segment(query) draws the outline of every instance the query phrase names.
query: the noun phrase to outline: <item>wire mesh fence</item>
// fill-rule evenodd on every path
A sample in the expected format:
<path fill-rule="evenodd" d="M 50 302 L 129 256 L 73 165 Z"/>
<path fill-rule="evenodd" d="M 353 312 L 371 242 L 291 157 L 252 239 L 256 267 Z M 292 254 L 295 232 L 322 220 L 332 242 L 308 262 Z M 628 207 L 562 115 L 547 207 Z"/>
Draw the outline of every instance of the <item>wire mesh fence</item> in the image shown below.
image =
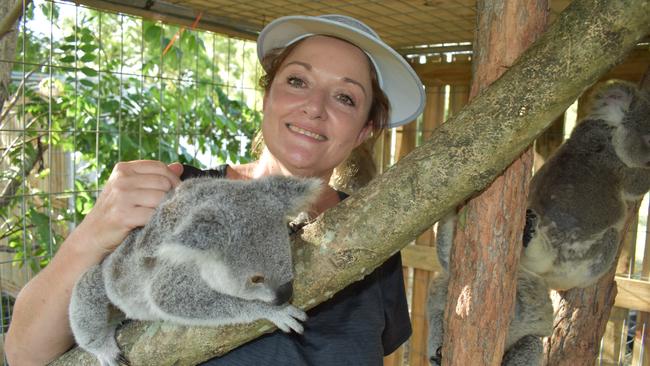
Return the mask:
<path fill-rule="evenodd" d="M 0 217 L 0 286 L 3 335 L 8 327 L 14 299 L 21 287 L 47 264 L 67 234 L 79 223 L 92 207 L 95 199 L 116 162 L 137 159 L 153 159 L 168 162 L 178 161 L 199 167 L 213 166 L 225 162 L 244 162 L 250 160 L 250 141 L 260 122 L 261 93 L 257 85 L 259 72 L 254 43 L 207 32 L 147 20 L 127 15 L 102 12 L 66 2 L 35 0 L 27 6 L 19 24 L 16 54 L 0 56 L 0 63 L 11 64 L 9 98 L 4 102 L 0 119 Z"/>
<path fill-rule="evenodd" d="M 250 160 L 250 141 L 261 120 L 261 91 L 257 85 L 260 70 L 256 60 L 254 43 L 188 28 L 146 20 L 128 15 L 101 12 L 67 2 L 36 0 L 30 3 L 21 19 L 16 54 L 0 59 L 0 63 L 12 64 L 9 99 L 5 100 L 0 116 L 0 284 L 3 340 L 10 321 L 14 300 L 21 287 L 47 264 L 66 236 L 87 215 L 115 162 L 136 159 L 153 159 L 168 162 L 178 161 L 200 167 L 207 167 L 226 162 L 244 162 Z M 604 336 L 599 365 L 649 365 L 644 347 L 647 313 L 623 309 Z M 469 86 L 437 87 L 427 92 L 437 103 L 426 105 L 441 120 L 457 111 L 467 101 Z M 649 265 L 646 260 L 647 201 L 642 207 L 637 237 L 628 263 L 629 277 L 647 281 Z M 403 135 L 401 130 L 392 131 L 382 153 L 386 162 L 397 160 Z M 433 127 L 418 120 L 416 140 L 420 142 L 433 132 Z M 426 363 L 425 357 L 418 361 L 407 345 L 399 365 Z M 549 131 L 551 139 L 561 141 L 566 132 L 561 128 Z M 409 295 L 422 290 L 414 290 L 414 270 L 409 269 L 408 276 Z"/>

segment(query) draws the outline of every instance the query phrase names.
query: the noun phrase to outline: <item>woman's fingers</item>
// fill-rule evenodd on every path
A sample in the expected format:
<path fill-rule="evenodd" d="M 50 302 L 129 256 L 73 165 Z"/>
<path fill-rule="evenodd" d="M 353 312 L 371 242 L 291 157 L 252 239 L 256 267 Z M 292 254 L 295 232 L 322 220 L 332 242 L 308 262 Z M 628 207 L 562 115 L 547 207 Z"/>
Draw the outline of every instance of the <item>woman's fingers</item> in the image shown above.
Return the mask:
<path fill-rule="evenodd" d="M 106 250 L 111 251 L 122 242 L 130 230 L 145 225 L 150 219 L 155 209 L 161 202 L 168 191 L 180 184 L 179 176 L 182 172 L 182 165 L 173 163 L 171 167 L 159 161 L 140 160 L 140 161 L 123 162 L 116 164 L 93 209 L 84 221 L 93 228 L 102 239 L 101 247 Z"/>

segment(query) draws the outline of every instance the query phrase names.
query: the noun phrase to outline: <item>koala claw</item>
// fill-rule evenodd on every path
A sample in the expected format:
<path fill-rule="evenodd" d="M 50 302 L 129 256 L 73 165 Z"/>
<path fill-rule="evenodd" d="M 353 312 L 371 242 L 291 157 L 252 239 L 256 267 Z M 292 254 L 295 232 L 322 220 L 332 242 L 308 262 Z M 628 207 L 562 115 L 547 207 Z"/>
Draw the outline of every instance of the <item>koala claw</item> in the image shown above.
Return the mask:
<path fill-rule="evenodd" d="M 298 308 L 292 305 L 287 305 L 279 308 L 278 310 L 269 320 L 273 322 L 278 328 L 287 333 L 291 332 L 292 330 L 297 333 L 302 334 L 304 329 L 300 321 L 305 321 L 307 317 L 306 313 Z"/>
<path fill-rule="evenodd" d="M 441 353 L 442 347 L 438 347 L 435 355 L 430 357 L 430 361 L 431 365 L 436 366 L 442 365 L 442 351 Z"/>
<path fill-rule="evenodd" d="M 129 360 L 127 359 L 123 353 L 120 353 L 118 356 L 118 363 L 123 366 L 131 366 L 131 364 Z"/>

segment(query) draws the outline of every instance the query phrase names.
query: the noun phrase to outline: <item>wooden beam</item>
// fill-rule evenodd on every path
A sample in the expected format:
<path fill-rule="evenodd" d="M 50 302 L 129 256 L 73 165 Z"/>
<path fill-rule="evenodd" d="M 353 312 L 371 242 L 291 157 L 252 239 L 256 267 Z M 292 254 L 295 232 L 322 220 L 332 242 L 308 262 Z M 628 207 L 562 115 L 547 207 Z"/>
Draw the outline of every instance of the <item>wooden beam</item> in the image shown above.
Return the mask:
<path fill-rule="evenodd" d="M 440 61 L 436 62 L 428 62 L 424 64 L 412 64 L 412 66 L 422 81 L 424 85 L 429 86 L 460 85 L 469 85 L 471 81 L 472 71 L 471 61 L 465 60 L 449 63 Z M 630 53 L 623 62 L 613 68 L 606 74 L 600 80 L 616 79 L 620 79 L 637 82 L 650 63 L 650 47 L 645 46 L 639 46 Z"/>
<path fill-rule="evenodd" d="M 191 8 L 161 1 L 131 0 L 65 0 L 77 4 L 111 12 L 121 13 L 138 16 L 147 19 L 186 26 L 192 26 L 198 14 L 197 11 Z M 241 21 L 234 21 L 229 18 L 215 15 L 208 13 L 204 13 L 197 28 L 233 37 L 251 40 L 256 40 L 260 30 L 259 26 Z"/>
<path fill-rule="evenodd" d="M 463 85 L 469 85 L 471 82 L 472 73 L 471 72 L 471 61 L 463 61 L 450 63 L 444 62 L 431 62 L 424 64 L 412 64 L 412 66 L 422 81 L 425 86 Z"/>
<path fill-rule="evenodd" d="M 618 276 L 615 280 L 618 288 L 618 292 L 614 306 L 632 310 L 637 310 L 650 313 L 650 282 L 626 278 Z M 424 246 L 420 245 L 410 245 L 402 249 L 401 253 L 404 266 L 435 272 L 442 270 L 438 261 L 435 247 Z"/>
<path fill-rule="evenodd" d="M 615 306 L 632 310 L 638 310 L 644 312 L 650 312 L 650 282 L 620 277 L 616 277 L 615 279 L 618 291 L 615 301 Z"/>

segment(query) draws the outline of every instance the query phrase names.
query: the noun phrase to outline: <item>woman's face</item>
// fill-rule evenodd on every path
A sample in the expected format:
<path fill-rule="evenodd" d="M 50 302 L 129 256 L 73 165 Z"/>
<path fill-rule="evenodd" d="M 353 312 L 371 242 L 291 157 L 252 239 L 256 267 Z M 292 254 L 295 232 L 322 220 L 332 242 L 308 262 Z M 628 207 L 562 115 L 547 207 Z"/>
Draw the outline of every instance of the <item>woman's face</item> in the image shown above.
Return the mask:
<path fill-rule="evenodd" d="M 359 48 L 339 39 L 323 36 L 314 36 L 301 41 L 282 63 L 264 99 L 262 130 L 266 147 L 280 164 L 294 175 L 307 176 L 326 176 L 350 154 L 353 149 L 365 140 L 371 128 L 367 120 L 372 100 L 372 91 L 369 59 Z"/>

